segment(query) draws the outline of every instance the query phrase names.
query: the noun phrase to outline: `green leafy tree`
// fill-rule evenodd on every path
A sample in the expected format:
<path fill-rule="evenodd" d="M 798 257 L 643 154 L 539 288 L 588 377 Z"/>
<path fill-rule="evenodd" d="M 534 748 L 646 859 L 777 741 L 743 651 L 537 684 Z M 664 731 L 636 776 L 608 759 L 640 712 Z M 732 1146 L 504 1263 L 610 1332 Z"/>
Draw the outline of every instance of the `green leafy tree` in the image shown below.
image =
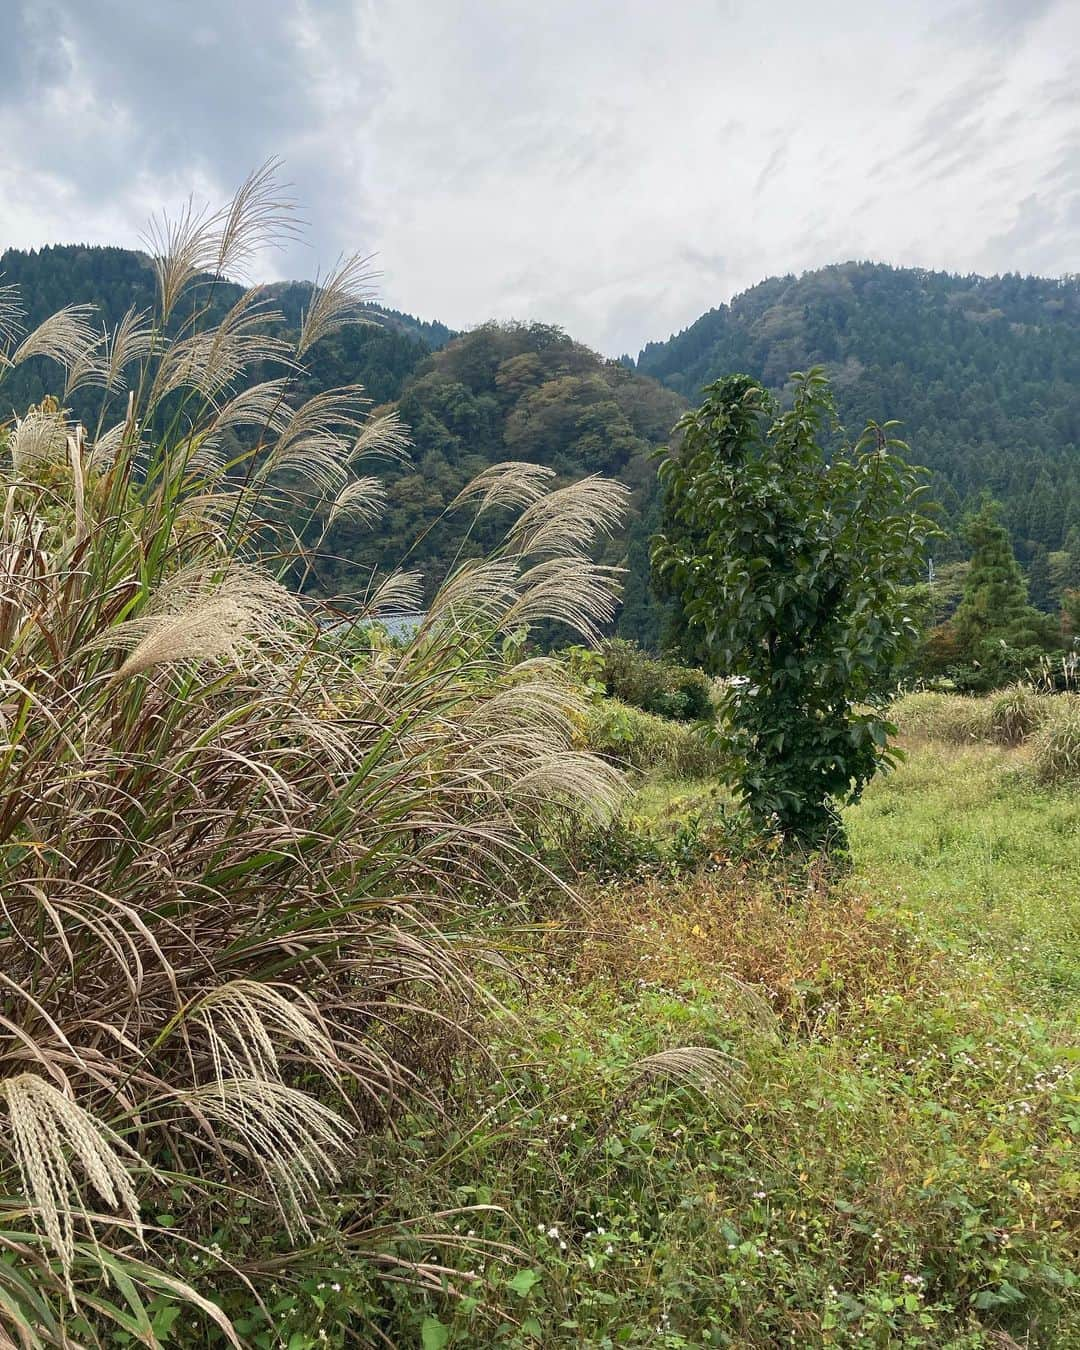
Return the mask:
<path fill-rule="evenodd" d="M 1040 655 L 1060 646 L 1057 620 L 1029 604 L 1027 586 L 996 503 L 988 499 L 968 522 L 964 534 L 973 553 L 963 596 L 952 622 L 960 658 L 971 669 L 961 681 L 973 688 L 990 688 L 1014 678 L 1036 663 Z"/>
<path fill-rule="evenodd" d="M 884 714 L 899 668 L 918 637 L 910 583 L 918 576 L 925 541 L 935 528 L 918 508 L 917 473 L 896 453 L 902 445 L 872 422 L 854 447 L 840 445 L 830 459 L 825 446 L 839 433 L 830 387 L 820 367 L 794 375 L 794 405 L 780 415 L 763 385 L 746 375 L 731 375 L 707 387 L 705 403 L 680 421 L 681 442 L 661 467 L 665 515 L 651 552 L 657 585 L 675 604 L 673 635 L 684 655 L 731 679 L 723 706 L 738 754 L 737 785 L 756 822 L 812 847 L 842 842 L 837 803 L 856 798 L 882 762 L 889 759 L 888 738 L 894 730 Z"/>

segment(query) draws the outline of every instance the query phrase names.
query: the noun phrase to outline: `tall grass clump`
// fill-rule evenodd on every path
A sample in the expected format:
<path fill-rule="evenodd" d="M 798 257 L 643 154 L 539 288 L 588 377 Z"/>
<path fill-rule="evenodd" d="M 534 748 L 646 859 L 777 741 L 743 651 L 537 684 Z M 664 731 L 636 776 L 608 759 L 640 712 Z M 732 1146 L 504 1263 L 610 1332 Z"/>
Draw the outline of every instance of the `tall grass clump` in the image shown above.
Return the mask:
<path fill-rule="evenodd" d="M 1005 745 L 1017 745 L 1023 742 L 1051 716 L 1054 703 L 1053 696 L 1038 692 L 1031 684 L 1017 683 L 1007 687 L 990 700 L 990 718 L 993 735 L 998 742 Z"/>
<path fill-rule="evenodd" d="M 903 696 L 892 707 L 892 717 L 901 734 L 915 740 L 935 740 L 958 745 L 994 740 L 994 732 L 990 700 L 969 696 L 929 691 L 918 691 Z"/>
<path fill-rule="evenodd" d="M 603 698 L 589 707 L 584 723 L 584 740 L 588 748 L 622 766 L 653 774 L 659 778 L 694 780 L 722 776 L 728 764 L 728 752 L 720 735 L 695 724 L 680 722 L 647 712 L 611 698 Z"/>
<path fill-rule="evenodd" d="M 575 673 L 603 684 L 607 694 L 621 702 L 659 716 L 681 721 L 712 722 L 715 716 L 711 680 L 700 670 L 651 656 L 631 641 L 613 638 L 602 642 L 597 650 L 573 650 L 570 654 L 570 664 Z"/>
<path fill-rule="evenodd" d="M 1080 696 L 1062 695 L 1054 699 L 1053 711 L 1032 738 L 1032 763 L 1035 774 L 1039 781 L 1049 784 L 1080 784 Z"/>
<path fill-rule="evenodd" d="M 306 353 L 325 335 L 363 318 L 360 262 L 349 260 L 313 292 L 299 332 L 289 338 L 255 286 L 221 312 L 215 278 L 238 275 L 255 252 L 294 228 L 270 167 L 255 174 L 220 212 L 165 222 L 154 236 L 158 307 L 102 332 L 88 307 L 71 305 L 26 334 L 10 289 L 0 303 L 0 374 L 31 360 L 58 373 L 55 396 L 23 411 L 0 432 L 0 1239 L 0 1344 L 99 1344 L 113 1332 L 156 1344 L 148 1309 L 155 1299 L 188 1299 L 216 1336 L 237 1342 L 222 1312 L 165 1265 L 155 1216 L 168 1208 L 170 1249 L 203 1249 L 240 1196 L 261 1225 L 316 1243 L 324 1200 L 368 1131 L 386 1122 L 407 1096 L 429 1092 L 469 1010 L 470 913 L 498 905 L 534 816 L 562 805 L 604 813 L 620 790 L 616 770 L 571 742 L 581 712 L 554 663 L 499 657 L 502 636 L 554 618 L 592 640 L 612 612 L 612 577 L 588 561 L 592 532 L 613 527 L 622 494 L 598 479 L 553 491 L 546 469 L 497 465 L 450 504 L 453 510 L 511 509 L 515 520 L 494 556 L 461 564 L 445 581 L 422 627 L 400 651 L 374 653 L 364 645 L 365 622 L 417 600 L 416 576 L 365 576 L 362 600 L 349 615 L 320 613 L 285 584 L 318 566 L 302 545 L 344 515 L 369 519 L 381 500 L 378 479 L 360 470 L 373 456 L 402 454 L 404 430 L 392 417 L 374 418 L 357 387 L 297 398 Z M 237 1257 L 236 1279 L 258 1283 Z"/>

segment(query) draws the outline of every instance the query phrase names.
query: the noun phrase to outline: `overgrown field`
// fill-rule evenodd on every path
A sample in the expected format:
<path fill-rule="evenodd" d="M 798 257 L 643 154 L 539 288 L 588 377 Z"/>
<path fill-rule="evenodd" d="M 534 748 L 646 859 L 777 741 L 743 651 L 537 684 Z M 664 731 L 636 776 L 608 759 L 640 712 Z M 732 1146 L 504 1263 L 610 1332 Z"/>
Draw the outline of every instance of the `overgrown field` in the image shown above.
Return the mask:
<path fill-rule="evenodd" d="M 741 837 L 728 801 L 715 785 L 646 781 L 616 827 L 574 841 L 584 906 L 567 914 L 562 898 L 534 903 L 539 958 L 521 955 L 480 1035 L 484 1051 L 462 1063 L 449 1120 L 419 1119 L 386 1160 L 418 1159 L 396 1169 L 395 1199 L 403 1214 L 453 1203 L 478 1207 L 453 1220 L 461 1246 L 446 1253 L 453 1295 L 420 1304 L 412 1291 L 381 1322 L 393 1339 L 433 1346 L 1071 1346 L 1080 1342 L 1077 1287 L 1080 1100 L 1076 1092 L 1080 795 L 1035 787 L 1024 750 L 923 742 L 848 815 L 855 871 L 837 876 L 770 855 Z M 699 1046 L 666 1064 L 666 1050 Z"/>
<path fill-rule="evenodd" d="M 363 261 L 349 260 L 313 294 L 299 332 L 282 337 L 258 287 L 222 311 L 215 281 L 294 227 L 268 165 L 219 212 L 163 223 L 157 241 L 158 305 L 102 333 L 85 307 L 69 307 L 27 332 L 17 295 L 0 287 L 0 368 L 56 377 L 57 392 L 0 424 L 0 1310 L 0 1350 L 107 1350 L 128 1345 L 309 1350 L 318 1347 L 1072 1346 L 1080 1343 L 1077 1133 L 1080 701 L 1019 686 L 984 701 L 916 694 L 897 710 L 912 757 L 848 813 L 851 869 L 762 840 L 722 786 L 735 750 L 714 726 L 717 688 L 702 675 L 598 640 L 616 612 L 616 577 L 593 558 L 620 525 L 627 492 L 596 477 L 561 485 L 532 462 L 490 466 L 445 508 L 502 541 L 450 568 L 415 633 L 391 642 L 379 619 L 419 603 L 416 571 L 364 575 L 365 605 L 343 609 L 304 597 L 344 519 L 368 528 L 384 500 L 380 478 L 357 472 L 366 459 L 405 454 L 407 431 L 349 387 L 304 398 L 307 353 L 362 314 Z M 586 646 L 540 655 L 551 632 L 576 633 Z M 76 392 L 97 411 L 82 422 L 68 412 Z"/>

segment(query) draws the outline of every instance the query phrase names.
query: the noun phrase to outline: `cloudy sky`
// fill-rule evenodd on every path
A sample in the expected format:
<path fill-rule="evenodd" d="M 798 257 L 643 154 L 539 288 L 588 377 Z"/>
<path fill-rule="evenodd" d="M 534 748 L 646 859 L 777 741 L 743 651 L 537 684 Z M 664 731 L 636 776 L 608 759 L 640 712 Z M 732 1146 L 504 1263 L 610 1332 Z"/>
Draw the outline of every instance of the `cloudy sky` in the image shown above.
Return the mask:
<path fill-rule="evenodd" d="M 344 252 L 377 251 L 384 302 L 462 328 L 492 317 L 547 319 L 611 355 L 667 335 L 762 277 L 856 257 L 980 273 L 1013 270 L 1053 275 L 1080 270 L 1080 3 L 1072 0 L 605 0 L 0 0 L 0 247 L 83 241 L 137 245 L 147 215 L 188 198 L 217 201 L 268 156 L 280 155 L 309 225 L 305 242 L 261 261 L 263 277 L 309 276 Z"/>

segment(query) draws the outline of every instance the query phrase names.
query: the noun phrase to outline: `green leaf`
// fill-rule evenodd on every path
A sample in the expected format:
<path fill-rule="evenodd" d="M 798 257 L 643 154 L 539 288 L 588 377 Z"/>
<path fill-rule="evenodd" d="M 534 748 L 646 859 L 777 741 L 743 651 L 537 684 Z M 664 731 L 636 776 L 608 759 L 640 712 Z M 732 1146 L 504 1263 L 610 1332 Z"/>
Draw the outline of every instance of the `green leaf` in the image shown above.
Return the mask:
<path fill-rule="evenodd" d="M 437 1317 L 429 1316 L 424 1319 L 421 1331 L 421 1339 L 423 1350 L 441 1350 L 449 1343 L 450 1331 Z"/>
<path fill-rule="evenodd" d="M 514 1277 L 507 1281 L 507 1286 L 520 1297 L 525 1298 L 540 1280 L 542 1275 L 534 1269 L 530 1268 L 518 1272 Z"/>

